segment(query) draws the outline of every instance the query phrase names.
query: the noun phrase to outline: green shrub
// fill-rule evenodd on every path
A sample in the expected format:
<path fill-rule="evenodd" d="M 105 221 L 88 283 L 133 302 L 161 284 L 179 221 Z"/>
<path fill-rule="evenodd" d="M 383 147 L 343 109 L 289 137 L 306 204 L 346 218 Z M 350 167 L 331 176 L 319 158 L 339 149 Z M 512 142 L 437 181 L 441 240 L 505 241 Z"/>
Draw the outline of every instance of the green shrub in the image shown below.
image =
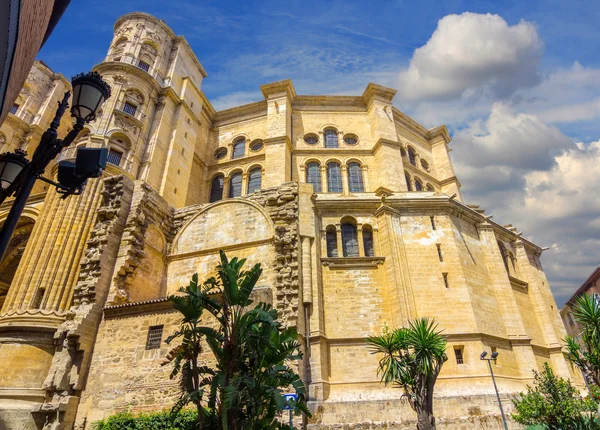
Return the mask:
<path fill-rule="evenodd" d="M 189 410 L 184 410 L 173 416 L 168 412 L 162 412 L 134 415 L 130 413 L 119 413 L 97 422 L 93 424 L 93 430 L 195 430 L 197 427 L 197 412 Z"/>

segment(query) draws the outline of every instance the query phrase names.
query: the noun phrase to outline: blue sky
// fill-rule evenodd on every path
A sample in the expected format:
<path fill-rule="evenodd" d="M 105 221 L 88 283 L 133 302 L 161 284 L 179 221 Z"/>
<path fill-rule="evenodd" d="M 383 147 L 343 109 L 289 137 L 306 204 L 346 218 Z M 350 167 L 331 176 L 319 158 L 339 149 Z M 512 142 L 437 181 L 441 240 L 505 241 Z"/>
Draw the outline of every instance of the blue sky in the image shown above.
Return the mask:
<path fill-rule="evenodd" d="M 39 56 L 54 70 L 69 77 L 102 61 L 112 37 L 113 22 L 122 14 L 133 11 L 145 11 L 163 19 L 177 33 L 185 36 L 209 75 L 202 88 L 218 110 L 262 99 L 259 85 L 291 77 L 299 94 L 360 94 L 371 81 L 399 89 L 393 104 L 428 127 L 445 123 L 453 134 L 452 155 L 467 203 L 479 203 L 501 223 L 512 223 L 540 245 L 552 247 L 541 259 L 560 307 L 600 261 L 600 204 L 596 196 L 600 180 L 600 29 L 597 23 L 600 10 L 599 1 L 353 1 L 222 2 L 197 1 L 102 1 L 74 0 Z"/>

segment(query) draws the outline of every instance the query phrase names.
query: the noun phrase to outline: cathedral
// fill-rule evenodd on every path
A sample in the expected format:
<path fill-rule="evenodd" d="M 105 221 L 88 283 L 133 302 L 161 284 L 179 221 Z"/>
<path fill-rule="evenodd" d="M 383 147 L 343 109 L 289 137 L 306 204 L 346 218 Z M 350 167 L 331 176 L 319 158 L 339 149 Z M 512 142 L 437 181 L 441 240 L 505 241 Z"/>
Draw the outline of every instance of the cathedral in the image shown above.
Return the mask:
<path fill-rule="evenodd" d="M 111 86 L 113 92 L 96 118 L 56 160 L 73 159 L 78 147 L 108 148 L 108 164 L 102 178 L 90 180 L 83 194 L 62 199 L 50 186 L 38 181 L 0 267 L 0 429 L 90 429 L 96 421 L 122 411 L 137 413 L 169 409 L 177 395 L 177 381 L 169 380 L 170 366 L 160 366 L 170 348 L 163 340 L 177 328 L 179 318 L 166 299 L 198 272 L 201 280 L 213 275 L 220 251 L 264 265 L 256 299 L 273 304 L 284 324 L 297 328 L 305 357 L 296 366 L 307 388 L 313 416 L 295 423 L 310 429 L 335 429 L 351 423 L 360 428 L 412 428 L 417 417 L 397 390 L 379 383 L 376 356 L 371 354 L 365 338 L 381 333 L 382 326 L 399 327 L 415 317 L 434 317 L 448 339 L 447 360 L 436 385 L 434 411 L 440 428 L 503 428 L 487 362 L 480 360 L 482 351 L 499 353 L 493 370 L 505 408 L 510 410 L 509 398 L 532 382 L 534 371 L 548 361 L 560 377 L 577 378 L 562 351 L 564 328 L 540 262 L 542 248 L 528 240 L 513 226 L 499 224 L 476 205 L 465 204 L 450 156 L 450 137 L 445 125 L 428 130 L 392 105 L 396 91 L 370 82 L 360 96 L 298 95 L 290 79 L 261 85 L 263 100 L 217 112 L 201 90 L 206 73 L 184 37 L 175 35 L 165 22 L 145 13 L 131 13 L 117 19 L 107 56 L 95 68 Z M 70 90 L 70 82 L 38 60 L 0 131 L 0 153 L 23 149 L 31 156 L 65 91 Z M 62 137 L 73 125 L 65 115 L 58 132 Z M 7 216 L 11 201 L 0 204 L 0 223 Z M 56 176 L 56 163 L 46 170 L 46 177 Z"/>

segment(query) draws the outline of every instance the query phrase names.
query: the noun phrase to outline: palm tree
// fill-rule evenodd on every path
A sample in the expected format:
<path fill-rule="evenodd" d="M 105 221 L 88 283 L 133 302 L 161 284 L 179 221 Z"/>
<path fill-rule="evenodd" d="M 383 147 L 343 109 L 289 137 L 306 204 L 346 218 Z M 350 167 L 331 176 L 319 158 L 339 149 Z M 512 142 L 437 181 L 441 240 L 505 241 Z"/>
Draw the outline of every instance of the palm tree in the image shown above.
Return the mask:
<path fill-rule="evenodd" d="M 367 341 L 371 346 L 372 354 L 381 353 L 385 355 L 379 360 L 378 374 L 384 384 L 394 384 L 404 390 L 404 394 L 413 410 L 417 412 L 417 430 L 426 430 L 435 429 L 435 418 L 433 414 L 433 398 L 434 386 L 443 364 L 447 359 L 445 352 L 447 343 L 445 339 L 437 329 L 437 324 L 427 318 L 422 318 L 410 321 L 408 327 L 390 330 L 385 327 L 381 336 L 368 337 Z"/>
<path fill-rule="evenodd" d="M 193 276 L 189 285 L 179 289 L 179 295 L 170 296 L 173 306 L 182 316 L 180 328 L 166 342 L 181 338 L 181 345 L 173 349 L 165 363 L 173 362 L 174 366 L 171 377 L 180 376 L 181 396 L 171 412 L 176 413 L 191 402 L 196 406 L 199 418 L 199 429 L 239 430 L 252 429 L 291 429 L 287 426 L 276 419 L 286 406 L 283 391 L 294 390 L 299 400 L 292 405 L 294 412 L 310 415 L 305 402 L 305 388 L 300 378 L 288 364 L 302 358 L 295 328 L 285 328 L 277 320 L 277 311 L 267 304 L 260 303 L 251 309 L 247 309 L 252 303 L 250 296 L 262 272 L 259 263 L 247 271 L 242 270 L 245 261 L 234 258 L 230 261 L 221 250 L 216 278 L 210 278 L 199 286 L 197 273 Z M 216 361 L 214 366 L 199 365 L 199 357 L 205 343 Z"/>
<path fill-rule="evenodd" d="M 592 381 L 596 386 L 600 387 L 600 305 L 594 297 L 583 294 L 575 299 L 575 303 L 572 309 L 574 320 L 582 327 L 581 338 L 581 345 L 573 336 L 566 336 L 565 340 L 568 354 L 567 355 L 568 359 L 578 367 L 587 379 Z"/>

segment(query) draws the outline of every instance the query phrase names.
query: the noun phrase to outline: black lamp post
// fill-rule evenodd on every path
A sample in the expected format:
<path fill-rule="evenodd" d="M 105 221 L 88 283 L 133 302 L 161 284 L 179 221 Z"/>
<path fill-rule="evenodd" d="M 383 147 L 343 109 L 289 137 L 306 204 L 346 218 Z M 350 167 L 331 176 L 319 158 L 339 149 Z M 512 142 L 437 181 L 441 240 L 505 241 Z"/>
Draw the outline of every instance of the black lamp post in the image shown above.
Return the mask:
<path fill-rule="evenodd" d="M 487 354 L 487 351 L 483 351 L 480 355 L 480 359 L 488 362 L 489 367 L 495 391 L 499 405 L 500 410 L 505 430 L 509 430 L 508 429 L 506 418 L 503 409 L 501 401 L 497 387 L 493 370 L 491 363 L 491 360 L 495 362 L 499 354 L 498 352 L 494 352 L 491 354 L 491 358 L 486 358 Z"/>
<path fill-rule="evenodd" d="M 71 180 L 69 185 L 56 183 L 41 176 L 48 165 L 62 150 L 70 145 L 77 137 L 86 122 L 93 121 L 98 110 L 104 101 L 111 96 L 110 86 L 103 81 L 101 76 L 95 71 L 75 76 L 72 80 L 73 96 L 71 114 L 76 120 L 72 130 L 63 139 L 59 139 L 57 131 L 62 117 L 68 107 L 68 101 L 71 93 L 67 91 L 58 106 L 55 116 L 50 126 L 42 135 L 40 143 L 33 154 L 31 162 L 27 162 L 22 151 L 18 151 L 13 154 L 0 154 L 0 203 L 8 196 L 16 193 L 16 198 L 0 232 L 0 262 L 3 257 L 15 228 L 24 208 L 35 182 L 39 178 L 56 186 L 59 190 L 67 195 L 80 193 L 87 179 L 100 176 L 102 168 L 105 167 L 106 149 L 101 150 L 96 158 L 97 167 L 91 170 L 89 166 L 73 166 L 72 175 L 77 181 Z M 104 165 L 97 161 L 99 157 L 104 159 Z M 88 161 L 91 157 L 81 157 L 83 161 Z"/>

